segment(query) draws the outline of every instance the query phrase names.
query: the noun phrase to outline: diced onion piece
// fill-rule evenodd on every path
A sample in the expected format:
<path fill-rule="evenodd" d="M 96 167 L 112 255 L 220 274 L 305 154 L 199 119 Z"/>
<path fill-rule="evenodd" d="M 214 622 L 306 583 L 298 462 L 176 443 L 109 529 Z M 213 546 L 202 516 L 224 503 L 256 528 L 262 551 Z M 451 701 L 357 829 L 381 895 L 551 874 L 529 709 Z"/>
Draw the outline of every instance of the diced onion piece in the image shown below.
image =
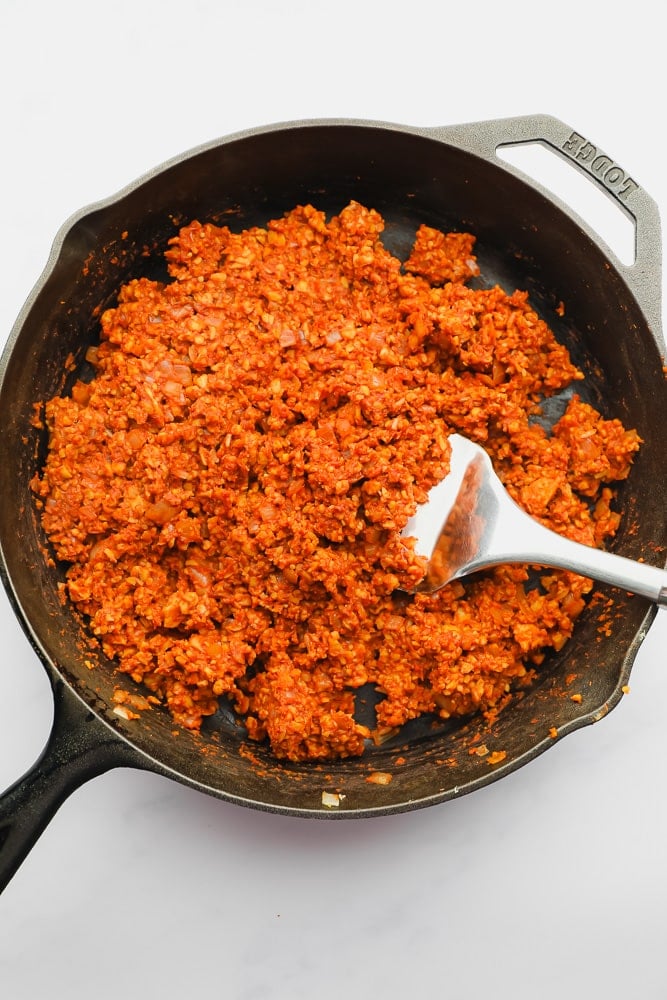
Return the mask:
<path fill-rule="evenodd" d="M 391 783 L 393 777 L 391 773 L 376 771 L 370 774 L 366 779 L 367 782 L 385 786 Z"/>
<path fill-rule="evenodd" d="M 339 806 L 341 802 L 345 797 L 343 794 L 324 791 L 322 793 L 322 804 L 328 808 L 335 808 Z"/>

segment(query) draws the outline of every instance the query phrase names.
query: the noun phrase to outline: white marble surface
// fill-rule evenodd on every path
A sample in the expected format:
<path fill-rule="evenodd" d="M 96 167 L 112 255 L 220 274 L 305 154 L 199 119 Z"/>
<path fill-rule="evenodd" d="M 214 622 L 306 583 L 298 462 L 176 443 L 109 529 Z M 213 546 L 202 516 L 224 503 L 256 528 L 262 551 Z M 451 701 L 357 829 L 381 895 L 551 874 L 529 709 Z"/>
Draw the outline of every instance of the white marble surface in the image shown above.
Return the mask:
<path fill-rule="evenodd" d="M 667 996 L 664 938 L 667 921 L 667 792 L 665 731 L 667 618 L 660 616 L 636 659 L 631 695 L 605 721 L 569 737 L 528 767 L 491 787 L 453 803 L 396 817 L 343 823 L 310 822 L 239 809 L 145 772 L 115 770 L 81 788 L 66 802 L 0 899 L 0 994 L 3 1000 L 223 996 L 241 1000 L 425 995 L 513 1000 L 634 996 L 649 1000 Z M 559 116 L 616 158 L 666 209 L 663 131 L 655 110 L 665 96 L 665 42 L 651 3 L 541 6 L 533 3 L 319 2 L 120 0 L 109 2 L 5 0 L 0 5 L 0 212 L 0 339 L 2 343 L 44 264 L 56 229 L 76 209 L 108 195 L 167 157 L 229 132 L 269 122 L 308 117 L 363 117 L 428 126 L 539 112 Z M 32 763 L 46 738 L 52 712 L 47 680 L 2 594 L 0 598 L 0 787 L 6 787 Z"/>

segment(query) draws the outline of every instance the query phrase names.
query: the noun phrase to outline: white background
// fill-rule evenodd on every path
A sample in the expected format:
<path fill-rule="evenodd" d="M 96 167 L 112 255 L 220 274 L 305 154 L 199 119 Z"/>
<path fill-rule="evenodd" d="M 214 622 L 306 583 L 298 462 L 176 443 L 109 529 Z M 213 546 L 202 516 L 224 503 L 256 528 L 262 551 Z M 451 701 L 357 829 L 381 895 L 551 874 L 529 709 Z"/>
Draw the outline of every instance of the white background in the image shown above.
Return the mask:
<path fill-rule="evenodd" d="M 567 738 L 527 768 L 459 801 L 397 817 L 330 823 L 267 815 L 229 805 L 150 774 L 117 769 L 79 789 L 63 806 L 0 899 L 0 994 L 3 1000 L 223 996 L 237 1000 L 435 996 L 514 1000 L 630 996 L 648 1000 L 667 997 L 667 864 L 666 618 L 660 616 L 636 659 L 630 696 L 605 720 Z M 566 122 L 616 159 L 666 210 L 662 106 L 665 98 L 665 40 L 650 3 L 489 3 L 232 0 L 115 0 L 111 2 L 0 0 L 0 343 L 4 340 L 46 260 L 54 234 L 72 212 L 112 193 L 166 158 L 230 132 L 276 121 L 315 117 L 355 117 L 429 126 L 547 112 Z M 33 762 L 46 738 L 52 712 L 47 680 L 2 594 L 0 598 L 0 787 L 7 787 Z"/>

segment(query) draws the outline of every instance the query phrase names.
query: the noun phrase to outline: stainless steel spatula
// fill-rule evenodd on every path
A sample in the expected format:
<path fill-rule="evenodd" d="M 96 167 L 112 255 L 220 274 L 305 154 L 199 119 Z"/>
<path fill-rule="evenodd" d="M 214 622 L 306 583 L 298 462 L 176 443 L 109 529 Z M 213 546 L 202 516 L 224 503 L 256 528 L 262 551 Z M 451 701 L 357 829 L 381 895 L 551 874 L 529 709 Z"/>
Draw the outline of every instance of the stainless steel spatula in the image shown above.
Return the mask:
<path fill-rule="evenodd" d="M 435 592 L 449 582 L 486 568 L 505 563 L 517 563 L 566 569 L 645 597 L 661 606 L 667 606 L 667 571 L 570 540 L 543 526 L 520 508 L 510 496 L 494 471 L 490 458 L 483 448 L 461 435 L 454 434 L 449 437 L 451 448 L 451 468 L 444 480 L 431 489 L 426 503 L 422 504 L 403 530 L 402 535 L 416 538 L 415 550 L 429 559 L 426 576 L 416 589 L 422 592 Z"/>

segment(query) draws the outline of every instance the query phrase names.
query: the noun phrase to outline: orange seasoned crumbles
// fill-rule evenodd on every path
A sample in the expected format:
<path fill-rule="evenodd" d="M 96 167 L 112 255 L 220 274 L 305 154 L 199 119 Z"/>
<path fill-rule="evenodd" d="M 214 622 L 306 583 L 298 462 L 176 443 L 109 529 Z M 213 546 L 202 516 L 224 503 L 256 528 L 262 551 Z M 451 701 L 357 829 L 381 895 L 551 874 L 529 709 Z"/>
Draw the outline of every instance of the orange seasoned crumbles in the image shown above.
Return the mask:
<path fill-rule="evenodd" d="M 86 617 L 107 654 L 188 728 L 196 729 L 226 696 L 252 740 L 268 739 L 276 756 L 297 761 L 360 755 L 368 738 L 380 739 L 424 712 L 445 717 L 498 711 L 516 689 L 528 686 L 546 650 L 566 643 L 591 582 L 552 570 L 536 579 L 525 567 L 507 566 L 446 587 L 434 596 L 406 596 L 423 575 L 423 563 L 400 533 L 415 506 L 448 471 L 449 433 L 455 430 L 485 445 L 514 499 L 543 523 L 580 541 L 598 546 L 617 529 L 609 483 L 626 476 L 639 438 L 572 394 L 563 415 L 549 432 L 538 421 L 540 402 L 583 377 L 523 292 L 472 288 L 464 282 L 478 274 L 473 236 L 420 227 L 409 259 L 402 263 L 383 246 L 381 215 L 353 202 L 332 219 L 309 205 L 244 233 L 194 221 L 173 238 L 166 254 L 172 281 L 133 280 L 121 289 L 116 306 L 102 314 L 100 344 L 88 352 L 96 375 L 45 406 L 50 448 L 44 468 L 32 483 L 56 557 L 68 565 L 64 593 Z M 372 732 L 355 719 L 355 692 L 366 684 L 378 690 L 376 727 Z"/>

